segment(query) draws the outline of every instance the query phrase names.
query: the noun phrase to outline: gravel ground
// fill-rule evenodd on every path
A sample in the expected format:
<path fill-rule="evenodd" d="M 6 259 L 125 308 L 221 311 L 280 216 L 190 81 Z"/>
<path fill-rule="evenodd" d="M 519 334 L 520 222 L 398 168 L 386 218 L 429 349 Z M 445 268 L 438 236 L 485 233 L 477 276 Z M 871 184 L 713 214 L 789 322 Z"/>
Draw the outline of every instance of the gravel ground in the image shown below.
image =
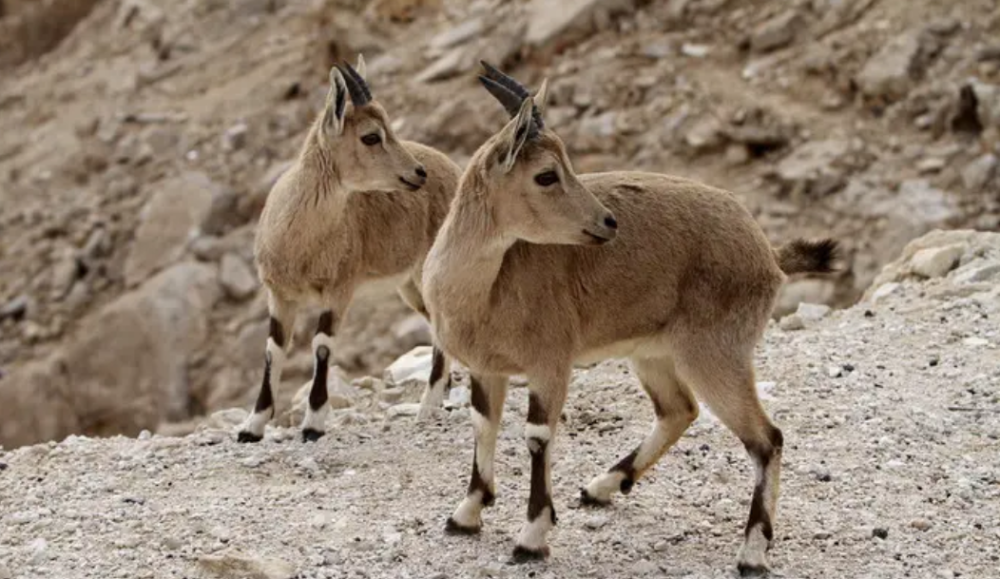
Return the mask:
<path fill-rule="evenodd" d="M 526 508 L 530 466 L 521 433 L 527 407 L 525 388 L 512 388 L 498 450 L 498 499 L 479 538 L 446 537 L 443 523 L 464 494 L 472 456 L 472 430 L 462 408 L 429 425 L 348 410 L 333 418 L 339 425 L 317 444 L 300 444 L 293 430 L 271 429 L 261 445 L 237 445 L 231 431 L 206 429 L 185 438 L 91 439 L 73 437 L 63 442 L 21 448 L 0 456 L 0 578 L 376 577 L 380 578 L 531 577 L 732 577 L 751 495 L 752 469 L 739 442 L 706 411 L 634 492 L 602 510 L 577 507 L 578 488 L 637 444 L 654 414 L 624 362 L 612 361 L 577 372 L 558 443 L 553 485 L 560 524 L 550 536 L 553 555 L 547 562 L 515 567 L 506 562 Z M 1000 556 L 1000 349 L 996 320 L 1000 313 L 1000 289 L 981 284 L 959 288 L 939 280 L 928 284 L 905 283 L 889 296 L 811 321 L 798 331 L 770 328 L 756 358 L 763 401 L 785 434 L 784 477 L 771 562 L 778 577 L 996 577 Z"/>

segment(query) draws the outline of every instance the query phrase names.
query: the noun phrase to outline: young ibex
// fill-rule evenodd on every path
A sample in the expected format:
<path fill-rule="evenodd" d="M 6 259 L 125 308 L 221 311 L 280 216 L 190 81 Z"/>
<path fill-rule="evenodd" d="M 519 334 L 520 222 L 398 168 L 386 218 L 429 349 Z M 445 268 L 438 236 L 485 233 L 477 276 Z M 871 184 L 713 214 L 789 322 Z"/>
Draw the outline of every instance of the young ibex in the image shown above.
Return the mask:
<path fill-rule="evenodd" d="M 542 123 L 547 83 L 533 97 L 517 82 L 484 63 L 488 75 L 479 79 L 514 118 L 478 150 L 464 171 L 453 203 L 425 264 L 423 286 L 438 346 L 471 370 L 473 418 L 476 440 L 472 473 L 467 495 L 447 522 L 449 532 L 473 533 L 481 529 L 481 509 L 494 501 L 494 451 L 509 375 L 522 373 L 529 378 L 529 402 L 525 434 L 531 458 L 531 483 L 527 519 L 514 548 L 515 561 L 547 556 L 546 535 L 557 520 L 551 497 L 551 451 L 575 361 L 629 357 L 658 417 L 650 434 L 630 453 L 581 491 L 583 503 L 607 504 L 617 489 L 626 495 L 697 417 L 699 398 L 740 438 L 754 460 L 758 476 L 738 567 L 744 573 L 765 571 L 778 493 L 782 432 L 770 422 L 756 395 L 752 352 L 764 329 L 785 273 L 829 271 L 837 245 L 832 241 L 798 241 L 774 250 L 746 208 L 730 193 L 680 178 L 651 173 L 621 172 L 575 175 L 561 139 Z"/>
<path fill-rule="evenodd" d="M 442 153 L 420 144 L 398 140 L 382 107 L 372 97 L 364 77 L 364 61 L 360 56 L 357 71 L 348 64 L 330 70 L 330 87 L 324 110 L 318 115 L 293 166 L 279 179 L 269 194 L 259 224 L 255 244 L 255 258 L 259 276 L 268 291 L 270 323 L 262 385 L 254 409 L 238 433 L 239 442 L 261 441 L 266 423 L 274 415 L 273 384 L 278 384 L 297 310 L 306 303 L 323 305 L 312 347 L 314 354 L 314 375 L 302 428 L 302 439 L 312 442 L 323 435 L 327 403 L 327 372 L 333 346 L 332 336 L 357 287 L 365 281 L 405 274 L 399 293 L 413 309 L 427 315 L 419 287 L 423 260 L 444 217 L 457 185 L 460 168 Z M 450 362 L 435 348 L 430 386 L 424 400 L 424 415 L 440 400 L 450 379 Z"/>

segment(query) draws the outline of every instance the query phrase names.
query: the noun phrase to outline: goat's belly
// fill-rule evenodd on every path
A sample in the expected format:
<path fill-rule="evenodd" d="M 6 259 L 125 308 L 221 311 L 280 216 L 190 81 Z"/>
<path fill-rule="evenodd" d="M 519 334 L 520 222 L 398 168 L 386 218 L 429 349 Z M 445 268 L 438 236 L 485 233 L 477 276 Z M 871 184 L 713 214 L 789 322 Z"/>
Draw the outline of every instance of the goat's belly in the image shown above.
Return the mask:
<path fill-rule="evenodd" d="M 610 359 L 633 358 L 655 358 L 662 357 L 668 354 L 667 345 L 662 337 L 653 336 L 622 341 L 587 349 L 576 356 L 574 360 L 575 364 L 586 366 Z"/>

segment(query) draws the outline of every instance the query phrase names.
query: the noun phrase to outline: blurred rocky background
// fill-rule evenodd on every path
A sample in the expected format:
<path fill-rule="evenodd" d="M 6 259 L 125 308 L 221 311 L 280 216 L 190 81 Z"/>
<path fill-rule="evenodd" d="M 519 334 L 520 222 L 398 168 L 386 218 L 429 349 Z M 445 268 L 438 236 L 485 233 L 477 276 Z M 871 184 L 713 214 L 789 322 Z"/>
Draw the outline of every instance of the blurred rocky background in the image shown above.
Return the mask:
<path fill-rule="evenodd" d="M 843 274 L 827 279 L 793 278 L 783 292 L 775 316 L 795 312 L 800 302 L 842 307 L 855 303 L 908 242 L 936 228 L 998 229 L 1000 215 L 1000 7 L 991 0 L 424 0 L 181 0 L 0 0 L 0 444 L 10 447 L 79 433 L 93 435 L 176 429 L 207 412 L 253 403 L 262 362 L 267 310 L 251 261 L 255 222 L 271 185 L 294 157 L 324 95 L 330 65 L 365 54 L 372 90 L 388 110 L 400 135 L 438 147 L 462 164 L 506 117 L 474 80 L 479 58 L 496 64 L 535 88 L 544 76 L 551 81 L 548 122 L 566 141 L 578 172 L 631 168 L 676 173 L 732 190 L 741 196 L 775 244 L 794 236 L 834 236 L 845 245 Z M 384 283 L 359 296 L 337 337 L 336 361 L 348 379 L 381 372 L 393 359 L 430 339 L 428 328 Z M 314 321 L 300 318 L 296 346 L 280 397 L 285 406 L 312 370 L 306 346 Z"/>

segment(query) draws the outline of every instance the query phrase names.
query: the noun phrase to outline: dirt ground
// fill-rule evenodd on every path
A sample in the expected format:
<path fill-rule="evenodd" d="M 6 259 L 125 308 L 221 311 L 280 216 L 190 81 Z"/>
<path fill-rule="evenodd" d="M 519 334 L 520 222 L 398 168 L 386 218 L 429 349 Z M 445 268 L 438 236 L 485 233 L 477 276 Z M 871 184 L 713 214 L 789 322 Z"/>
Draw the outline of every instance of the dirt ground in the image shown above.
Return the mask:
<path fill-rule="evenodd" d="M 522 435 L 527 404 L 525 388 L 513 388 L 508 399 L 497 455 L 498 497 L 478 538 L 445 536 L 444 521 L 464 494 L 473 449 L 467 409 L 461 405 L 428 424 L 350 409 L 334 413 L 329 434 L 314 445 L 299 442 L 296 430 L 272 428 L 261 445 L 240 445 L 224 421 L 184 438 L 153 437 L 96 439 L 72 437 L 62 442 L 19 448 L 0 457 L 0 578 L 99 578 L 264 577 L 270 578 L 733 577 L 754 475 L 740 443 L 707 411 L 632 493 L 602 510 L 577 506 L 578 488 L 638 443 L 654 413 L 625 363 L 612 361 L 576 372 L 557 443 L 553 494 L 560 521 L 551 536 L 552 556 L 547 562 L 515 567 L 507 561 L 527 503 L 529 462 Z M 995 284 L 951 283 L 984 262 L 979 260 L 941 280 L 903 283 L 877 299 L 806 322 L 804 330 L 769 328 L 755 360 L 763 403 L 785 434 L 784 469 L 772 557 L 774 576 L 794 578 L 995 577 L 1000 560 L 1000 466 L 996 460 L 1000 427 L 1000 338 L 994 321 L 1000 314 L 1000 294 Z M 993 240 L 984 248 L 1000 258 L 1000 244 Z M 229 411 L 229 425 L 237 423 L 241 411 Z"/>

